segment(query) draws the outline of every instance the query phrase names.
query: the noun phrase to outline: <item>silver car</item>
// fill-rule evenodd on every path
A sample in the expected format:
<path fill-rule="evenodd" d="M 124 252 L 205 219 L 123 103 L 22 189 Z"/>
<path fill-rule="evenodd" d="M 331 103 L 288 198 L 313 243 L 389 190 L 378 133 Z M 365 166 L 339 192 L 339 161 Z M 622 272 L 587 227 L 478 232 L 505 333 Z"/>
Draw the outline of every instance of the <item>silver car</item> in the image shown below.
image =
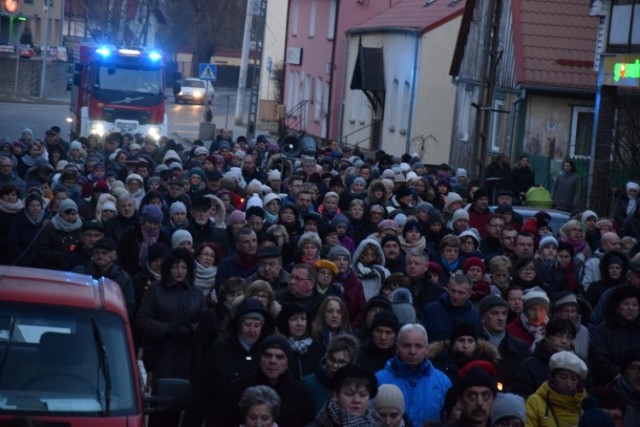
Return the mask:
<path fill-rule="evenodd" d="M 184 102 L 191 102 L 205 105 L 208 100 L 212 101 L 214 96 L 215 91 L 211 82 L 206 81 L 195 78 L 188 78 L 181 81 L 181 89 L 175 96 L 175 102 L 176 104 Z"/>

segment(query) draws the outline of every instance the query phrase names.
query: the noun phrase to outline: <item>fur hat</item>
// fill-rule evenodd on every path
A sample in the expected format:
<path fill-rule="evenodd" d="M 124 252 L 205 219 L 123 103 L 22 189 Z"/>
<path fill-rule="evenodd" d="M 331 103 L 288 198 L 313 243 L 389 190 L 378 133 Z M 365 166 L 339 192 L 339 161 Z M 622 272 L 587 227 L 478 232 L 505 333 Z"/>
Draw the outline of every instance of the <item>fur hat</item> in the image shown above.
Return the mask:
<path fill-rule="evenodd" d="M 416 319 L 416 315 L 411 293 L 407 288 L 396 288 L 391 294 L 391 304 L 393 313 L 395 313 L 401 325 L 412 323 L 415 323 Z"/>
<path fill-rule="evenodd" d="M 401 390 L 395 384 L 383 384 L 378 387 L 378 392 L 372 403 L 373 407 L 377 411 L 383 408 L 393 408 L 398 410 L 403 414 L 405 411 L 405 406 L 404 397 Z"/>
<path fill-rule="evenodd" d="M 587 376 L 588 370 L 587 366 L 583 360 L 572 352 L 568 351 L 560 351 L 552 355 L 549 361 L 550 374 L 551 373 L 556 370 L 567 370 L 575 373 L 583 380 L 585 380 Z"/>

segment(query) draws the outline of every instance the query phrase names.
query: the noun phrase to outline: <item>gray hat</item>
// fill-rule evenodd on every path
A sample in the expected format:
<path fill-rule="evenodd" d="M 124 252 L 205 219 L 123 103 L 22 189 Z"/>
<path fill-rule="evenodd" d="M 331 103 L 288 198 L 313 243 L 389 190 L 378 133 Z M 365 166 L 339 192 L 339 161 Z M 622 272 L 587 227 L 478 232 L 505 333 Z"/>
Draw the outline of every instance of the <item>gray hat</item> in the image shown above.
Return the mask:
<path fill-rule="evenodd" d="M 68 198 L 61 203 L 61 204 L 59 208 L 59 212 L 63 213 L 69 210 L 73 210 L 77 212 L 78 210 L 77 205 L 72 199 Z"/>
<path fill-rule="evenodd" d="M 193 239 L 191 233 L 186 230 L 179 229 L 174 232 L 171 239 L 172 247 L 172 248 L 176 248 L 182 243 L 186 241 L 193 243 Z"/>
<path fill-rule="evenodd" d="M 480 316 L 484 315 L 487 312 L 496 307 L 504 307 L 508 309 L 508 304 L 506 300 L 497 295 L 490 294 L 484 297 L 480 302 L 478 308 Z"/>
<path fill-rule="evenodd" d="M 267 246 L 262 246 L 257 252 L 257 259 L 270 258 L 277 258 L 281 257 L 281 251 L 279 247 L 275 245 L 265 245 Z"/>
<path fill-rule="evenodd" d="M 351 261 L 351 254 L 348 249 L 341 245 L 336 245 L 329 250 L 327 257 L 330 261 L 335 261 L 336 258 L 340 256 L 346 256 L 350 263 Z"/>
<path fill-rule="evenodd" d="M 510 393 L 498 393 L 494 402 L 491 414 L 491 427 L 495 426 L 498 421 L 506 417 L 517 417 L 524 425 L 525 421 L 525 401 L 521 396 Z"/>

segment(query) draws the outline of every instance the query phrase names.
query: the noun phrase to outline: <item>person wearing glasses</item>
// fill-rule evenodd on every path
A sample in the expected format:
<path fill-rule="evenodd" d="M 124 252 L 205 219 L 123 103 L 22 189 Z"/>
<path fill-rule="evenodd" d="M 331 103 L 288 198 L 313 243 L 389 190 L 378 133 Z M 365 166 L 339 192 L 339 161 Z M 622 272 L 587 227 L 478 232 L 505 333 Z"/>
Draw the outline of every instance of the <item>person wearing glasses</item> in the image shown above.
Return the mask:
<path fill-rule="evenodd" d="M 277 292 L 276 296 L 276 300 L 283 306 L 290 303 L 298 303 L 307 309 L 314 318 L 317 311 L 324 298 L 316 289 L 317 272 L 314 266 L 309 264 L 299 263 L 294 266 L 289 277 L 289 282 L 287 288 Z"/>
<path fill-rule="evenodd" d="M 61 204 L 58 213 L 54 216 L 44 226 L 41 233 L 38 237 L 36 243 L 36 258 L 39 262 L 39 267 L 51 269 L 63 269 L 65 253 L 72 251 L 80 244 L 80 237 L 82 225 L 82 221 L 78 214 L 78 209 L 76 203 L 70 199 L 65 199 Z"/>

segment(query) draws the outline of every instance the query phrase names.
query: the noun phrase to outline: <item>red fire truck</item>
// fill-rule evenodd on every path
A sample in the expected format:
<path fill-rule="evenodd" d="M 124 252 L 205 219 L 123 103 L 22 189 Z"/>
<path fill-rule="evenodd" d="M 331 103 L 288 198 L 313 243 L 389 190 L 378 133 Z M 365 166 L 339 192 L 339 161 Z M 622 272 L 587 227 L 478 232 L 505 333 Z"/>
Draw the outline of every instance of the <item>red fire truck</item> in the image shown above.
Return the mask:
<path fill-rule="evenodd" d="M 167 116 L 165 112 L 164 77 L 164 62 L 161 53 L 156 50 L 148 50 L 140 48 L 122 48 L 106 45 L 89 45 L 81 44 L 77 56 L 79 60 L 75 65 L 75 71 L 71 93 L 71 111 L 75 136 L 86 136 L 90 134 L 103 135 L 112 132 L 128 132 L 152 137 L 156 139 L 167 133 Z"/>

